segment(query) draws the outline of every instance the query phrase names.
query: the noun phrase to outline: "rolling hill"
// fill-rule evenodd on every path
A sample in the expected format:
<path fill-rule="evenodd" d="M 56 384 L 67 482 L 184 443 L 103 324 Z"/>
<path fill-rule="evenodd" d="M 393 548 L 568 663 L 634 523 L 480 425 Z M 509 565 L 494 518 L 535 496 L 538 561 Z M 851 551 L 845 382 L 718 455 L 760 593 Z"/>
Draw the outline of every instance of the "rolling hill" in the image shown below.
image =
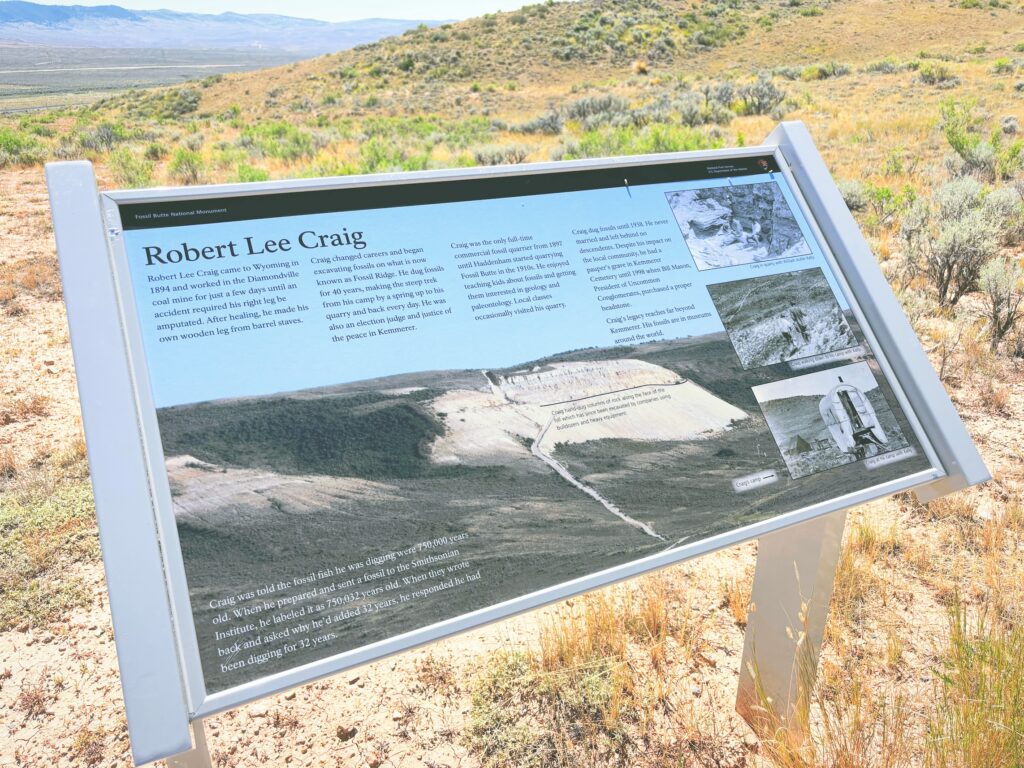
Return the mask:
<path fill-rule="evenodd" d="M 0 41 L 44 46 L 115 48 L 198 49 L 266 49 L 289 52 L 299 58 L 340 50 L 396 34 L 421 24 L 437 24 L 421 20 L 369 19 L 337 23 L 273 14 L 248 14 L 228 13 L 214 14 L 184 13 L 166 10 L 146 11 L 131 10 L 118 6 L 45 5 L 17 0 L 0 1 Z"/>

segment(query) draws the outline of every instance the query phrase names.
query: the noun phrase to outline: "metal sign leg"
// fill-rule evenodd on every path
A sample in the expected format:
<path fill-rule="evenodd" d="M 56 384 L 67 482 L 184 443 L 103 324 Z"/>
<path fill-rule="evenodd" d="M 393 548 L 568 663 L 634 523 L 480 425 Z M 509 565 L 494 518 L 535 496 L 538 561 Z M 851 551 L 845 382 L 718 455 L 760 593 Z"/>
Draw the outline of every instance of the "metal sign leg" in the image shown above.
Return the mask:
<path fill-rule="evenodd" d="M 737 710 L 759 734 L 773 735 L 782 727 L 792 737 L 800 739 L 805 735 L 810 694 L 816 677 L 817 663 L 842 544 L 846 513 L 840 510 L 760 538 L 737 697 Z"/>
<path fill-rule="evenodd" d="M 192 729 L 194 746 L 191 750 L 166 758 L 167 768 L 212 768 L 212 763 L 207 743 L 202 719 L 192 720 Z"/>

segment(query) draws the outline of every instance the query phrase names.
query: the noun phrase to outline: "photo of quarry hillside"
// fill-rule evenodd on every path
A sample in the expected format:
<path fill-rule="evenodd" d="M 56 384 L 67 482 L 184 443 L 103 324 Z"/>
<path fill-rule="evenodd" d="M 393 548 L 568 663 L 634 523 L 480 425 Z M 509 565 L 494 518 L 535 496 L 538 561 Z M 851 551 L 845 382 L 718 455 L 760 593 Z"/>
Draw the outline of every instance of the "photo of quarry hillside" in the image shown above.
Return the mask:
<path fill-rule="evenodd" d="M 858 343 L 821 268 L 816 268 L 710 285 L 708 290 L 744 368 L 760 366 L 849 349 L 854 353 Z"/>
<path fill-rule="evenodd" d="M 305 391 L 178 406 L 158 411 L 174 508 L 209 690 L 214 691 L 421 627 L 921 469 L 924 464 L 912 461 L 866 474 L 858 467 L 839 467 L 825 483 L 792 481 L 750 388 L 781 377 L 772 367 L 743 371 L 723 333 L 710 336 L 631 347 L 578 350 L 509 368 L 418 372 Z M 333 624 L 331 641 L 252 667 L 224 671 L 216 633 L 231 629 L 235 616 L 214 624 L 211 602 L 289 576 L 390 557 L 397 550 L 436 540 L 457 542 L 457 560 L 473 580 L 450 589 L 443 568 L 410 572 L 420 586 L 436 585 L 439 591 L 394 605 L 382 603 L 379 595 L 355 593 L 344 605 L 355 616 Z M 732 479 L 768 469 L 776 470 L 779 482 L 738 496 L 732 489 Z M 318 615 L 315 603 L 299 601 L 306 619 Z M 276 600 L 304 592 L 298 587 L 275 594 Z"/>
<path fill-rule="evenodd" d="M 779 185 L 774 182 L 760 183 L 679 191 L 667 193 L 668 201 L 698 270 L 706 270 L 811 254 L 810 249 Z"/>

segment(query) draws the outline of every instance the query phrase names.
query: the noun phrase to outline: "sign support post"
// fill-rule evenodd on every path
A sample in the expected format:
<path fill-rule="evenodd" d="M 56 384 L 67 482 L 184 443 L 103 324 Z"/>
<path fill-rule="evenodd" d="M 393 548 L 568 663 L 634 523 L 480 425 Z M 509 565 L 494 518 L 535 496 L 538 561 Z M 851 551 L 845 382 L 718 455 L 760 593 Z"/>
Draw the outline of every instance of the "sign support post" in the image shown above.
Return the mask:
<path fill-rule="evenodd" d="M 197 718 L 191 721 L 194 748 L 186 752 L 171 756 L 166 759 L 167 768 L 212 768 L 213 764 L 211 758 L 206 738 L 203 719 Z"/>
<path fill-rule="evenodd" d="M 757 558 L 742 657 L 736 709 L 760 736 L 771 735 L 781 726 L 798 738 L 806 735 L 807 709 L 816 676 L 818 659 L 841 550 L 846 511 L 838 511 L 759 538 Z"/>

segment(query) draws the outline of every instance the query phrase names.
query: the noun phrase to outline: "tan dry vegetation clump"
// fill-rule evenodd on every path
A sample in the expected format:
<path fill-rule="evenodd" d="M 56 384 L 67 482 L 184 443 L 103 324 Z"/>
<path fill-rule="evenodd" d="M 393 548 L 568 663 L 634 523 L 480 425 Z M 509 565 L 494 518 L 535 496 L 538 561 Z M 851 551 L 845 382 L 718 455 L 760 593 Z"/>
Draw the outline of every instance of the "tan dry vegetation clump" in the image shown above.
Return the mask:
<path fill-rule="evenodd" d="M 762 140 L 780 116 L 806 121 L 994 476 L 989 485 L 923 506 L 907 495 L 866 505 L 850 515 L 819 675 L 807 715 L 813 739 L 795 747 L 783 732 L 754 734 L 732 712 L 756 544 L 743 545 L 636 582 L 521 617 L 209 719 L 209 734 L 215 765 L 394 766 L 627 765 L 648 766 L 1009 766 L 1021 761 L 1022 679 L 1024 385 L 1021 324 L 992 348 L 985 295 L 971 286 L 956 303 L 940 307 L 929 271 L 951 229 L 988 216 L 1021 176 L 1013 157 L 1022 104 L 1024 17 L 1012 4 L 897 0 L 778 3 L 558 4 L 461 23 L 258 74 L 232 76 L 106 100 L 94 109 L 0 119 L 0 584 L 0 765 L 129 765 L 129 753 L 81 440 L 71 355 L 39 159 L 84 156 L 96 160 L 102 187 L 344 173 L 683 149 Z M 1021 238 L 1011 216 L 1002 220 L 995 258 L 1020 263 Z M 964 219 L 950 224 L 939 203 L 954 192 L 964 204 Z M 946 188 L 951 179 L 976 178 L 978 190 Z M 772 89 L 750 90 L 769 69 Z M 966 115 L 961 134 L 951 128 L 957 113 Z"/>

